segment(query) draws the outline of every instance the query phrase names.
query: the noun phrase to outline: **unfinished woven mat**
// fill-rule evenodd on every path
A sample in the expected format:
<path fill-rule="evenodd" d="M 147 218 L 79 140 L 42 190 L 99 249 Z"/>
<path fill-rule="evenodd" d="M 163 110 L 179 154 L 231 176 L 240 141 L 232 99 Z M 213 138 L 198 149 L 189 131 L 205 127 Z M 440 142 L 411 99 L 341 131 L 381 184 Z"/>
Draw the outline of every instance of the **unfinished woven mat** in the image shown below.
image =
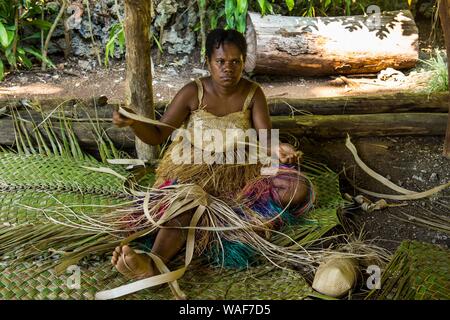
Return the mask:
<path fill-rule="evenodd" d="M 271 266 L 261 266 L 240 271 L 227 269 L 211 268 L 197 265 L 190 268 L 179 283 L 189 299 L 211 300 L 220 299 L 228 300 L 239 299 L 256 299 L 295 300 L 307 298 L 313 291 L 300 274 L 294 271 L 275 268 Z M 18 268 L 10 269 L 0 266 L 0 299 L 19 299 L 23 300 L 30 299 L 93 299 L 96 292 L 106 289 L 111 289 L 126 283 L 126 279 L 116 272 L 109 263 L 101 263 L 94 267 L 80 268 L 81 279 L 78 287 L 74 277 L 75 272 L 57 276 L 52 270 L 45 271 L 37 276 L 30 276 L 30 266 L 22 265 L 22 271 Z M 173 299 L 173 295 L 167 285 L 155 289 L 147 289 L 131 295 L 125 296 L 124 299 L 137 299 L 158 300 Z"/>
<path fill-rule="evenodd" d="M 381 289 L 372 291 L 368 298 L 396 300 L 427 300 L 450 299 L 450 251 L 431 244 L 414 241 L 404 241 L 397 250 L 382 277 L 381 285 Z"/>
<path fill-rule="evenodd" d="M 3 170 L 0 175 L 2 181 L 0 201 L 0 218 L 2 222 L 0 229 L 0 254 L 3 261 L 0 278 L 0 299 L 92 299 L 96 292 L 116 287 L 124 284 L 125 279 L 107 263 L 87 265 L 78 263 L 76 259 L 68 262 L 58 269 L 62 272 L 58 277 L 50 264 L 43 265 L 46 270 L 41 272 L 33 262 L 40 259 L 50 257 L 56 263 L 69 252 L 76 253 L 77 249 L 94 247 L 98 244 L 105 254 L 111 253 L 115 244 L 111 235 L 77 231 L 77 228 L 59 230 L 58 226 L 51 222 L 64 207 L 76 213 L 83 213 L 87 218 L 92 215 L 101 214 L 104 205 L 115 205 L 126 200 L 121 183 L 115 176 L 86 170 L 81 166 L 106 166 L 93 160 L 71 159 L 70 163 L 65 160 L 58 161 L 58 156 L 33 155 L 29 156 L 5 152 L 0 154 Z M 201 299 L 302 299 L 313 291 L 299 273 L 291 270 L 281 270 L 267 264 L 244 271 L 219 269 L 206 266 L 193 266 L 189 268 L 187 274 L 179 281 L 180 285 L 190 298 Z M 299 224 L 290 226 L 283 231 L 303 245 L 308 245 L 320 239 L 326 233 L 338 224 L 337 211 L 344 204 L 339 192 L 338 175 L 325 167 L 315 168 L 311 167 L 311 178 L 317 187 L 320 196 L 316 209 L 304 216 Z M 172 294 L 167 286 L 157 290 L 148 290 L 126 297 L 134 299 L 172 299 Z M 67 282 L 69 275 L 64 272 L 70 264 L 81 265 L 81 290 L 68 289 Z M 13 173 L 13 163 L 22 163 L 33 169 L 33 179 L 21 178 Z M 283 237 L 276 235 L 272 240 L 279 245 L 292 245 Z M 21 259 L 15 260 L 9 261 L 12 255 Z M 127 174 L 116 167 L 116 171 Z M 61 256 L 57 251 L 66 252 Z M 19 252 L 16 250 L 19 243 Z"/>
<path fill-rule="evenodd" d="M 53 131 L 54 124 L 43 122 L 42 126 L 27 131 L 17 123 L 16 128 L 18 153 L 0 150 L 0 299 L 93 299 L 96 292 L 117 287 L 126 283 L 126 279 L 113 269 L 109 261 L 112 250 L 124 238 L 105 228 L 80 229 L 77 223 L 81 222 L 85 225 L 97 217 L 119 210 L 129 202 L 136 199 L 125 186 L 127 182 L 122 177 L 130 178 L 130 172 L 121 167 L 105 164 L 105 158 L 120 158 L 117 150 L 109 152 L 105 146 L 114 147 L 104 141 L 98 145 L 103 161 L 98 161 L 82 151 L 67 119 L 62 127 L 56 125 L 59 130 Z M 220 269 L 194 262 L 178 283 L 190 299 L 303 299 L 314 292 L 297 271 L 276 268 L 267 262 L 245 270 Z M 301 218 L 297 224 L 288 226 L 282 231 L 305 248 L 320 240 L 323 236 L 339 223 L 337 211 L 345 205 L 340 193 L 338 175 L 323 165 L 305 160 L 303 168 L 316 187 L 318 199 L 315 209 Z M 172 299 L 173 295 L 167 285 L 157 289 L 146 290 L 125 297 L 125 299 Z M 70 284 L 76 283 L 76 274 L 68 272 L 73 264 L 80 268 L 80 289 L 71 288 Z M 293 246 L 287 238 L 276 234 L 271 241 L 280 246 Z M 118 176 L 90 170 L 85 167 L 114 169 Z M 150 174 L 145 177 L 151 186 L 154 177 Z M 46 131 L 48 140 L 42 138 Z M 33 141 L 37 142 L 38 148 L 33 146 Z"/>

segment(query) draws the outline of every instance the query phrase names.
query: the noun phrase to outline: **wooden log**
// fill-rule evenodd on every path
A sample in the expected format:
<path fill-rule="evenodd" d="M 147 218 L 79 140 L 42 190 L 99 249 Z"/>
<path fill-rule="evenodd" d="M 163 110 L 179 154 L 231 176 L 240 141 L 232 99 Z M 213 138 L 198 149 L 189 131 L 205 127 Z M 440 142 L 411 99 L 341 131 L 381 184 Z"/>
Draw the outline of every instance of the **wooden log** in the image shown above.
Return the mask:
<path fill-rule="evenodd" d="M 319 139 L 342 138 L 349 134 L 355 137 L 388 136 L 424 136 L 428 135 L 439 136 L 444 134 L 447 121 L 447 113 L 398 113 L 393 114 L 349 115 L 334 115 L 296 116 L 292 117 L 284 116 L 275 116 L 271 117 L 274 128 L 280 129 L 280 133 L 288 133 L 300 137 L 307 137 Z M 109 122 L 100 122 L 99 126 L 104 129 L 118 148 L 127 149 L 133 149 L 135 137 L 131 129 L 121 129 L 114 126 Z M 91 123 L 87 121 L 73 122 L 74 132 L 83 146 L 96 148 L 96 144 Z M 15 141 L 13 122 L 10 117 L 1 117 L 0 122 L 0 145 L 13 145 Z M 31 130 L 31 125 L 26 126 Z"/>
<path fill-rule="evenodd" d="M 383 12 L 377 15 L 342 17 L 292 17 L 276 15 L 267 15 L 263 17 L 258 13 L 249 13 L 248 17 L 246 37 L 248 46 L 248 51 L 246 65 L 246 72 L 273 74 L 311 76 L 342 74 L 375 73 L 388 67 L 399 69 L 415 67 L 419 57 L 418 30 L 410 10 Z"/>
<path fill-rule="evenodd" d="M 98 107 L 103 107 L 108 105 L 108 100 L 107 96 L 102 95 L 97 97 L 85 98 L 72 98 L 68 99 L 62 98 L 37 98 L 9 99 L 0 100 L 0 108 L 7 107 L 15 107 L 19 108 L 23 106 L 28 107 L 32 109 L 39 109 L 45 112 L 51 112 L 57 109 L 63 108 L 67 111 L 76 108 L 88 110 L 93 110 Z"/>
<path fill-rule="evenodd" d="M 359 115 L 298 116 L 294 117 L 281 116 L 272 118 L 274 128 L 280 129 L 280 133 L 290 133 L 296 136 L 305 136 L 315 138 L 342 138 L 349 134 L 356 137 L 387 136 L 424 135 L 443 135 L 447 117 L 446 113 L 400 113 L 396 114 L 381 114 Z"/>
<path fill-rule="evenodd" d="M 393 113 L 425 112 L 430 113 L 447 113 L 450 94 L 445 92 L 429 94 L 408 92 L 408 93 L 379 94 L 368 96 L 350 96 L 296 99 L 277 97 L 267 99 L 271 116 L 284 116 L 303 115 L 307 113 L 317 115 L 362 114 Z M 22 118 L 29 119 L 29 111 L 20 109 L 21 105 L 41 106 L 44 115 L 50 115 L 54 118 L 58 117 L 61 111 L 67 118 L 76 119 L 98 118 L 102 121 L 112 118 L 112 109 L 118 108 L 119 104 L 107 104 L 106 97 L 100 97 L 93 99 L 75 99 L 64 101 L 59 99 L 35 101 L 31 100 L 18 100 L 0 101 L 0 110 L 4 107 L 18 107 L 19 113 Z M 155 102 L 155 110 L 158 111 L 156 118 L 159 119 L 159 114 L 163 114 L 170 101 Z"/>
<path fill-rule="evenodd" d="M 399 93 L 389 94 L 354 96 L 330 97 L 302 99 L 276 98 L 269 98 L 268 101 L 271 116 L 286 115 L 299 115 L 306 112 L 316 115 L 364 114 L 391 113 L 422 112 L 439 113 L 448 111 L 448 101 L 450 94 L 445 93 L 438 93 L 429 94 L 421 93 Z"/>
<path fill-rule="evenodd" d="M 450 1 L 446 0 L 440 0 L 439 5 L 439 14 L 442 28 L 444 32 L 444 36 L 448 59 L 450 59 Z M 448 158 L 450 158 L 450 97 L 448 100 L 448 111 L 449 111 L 447 124 L 446 135 L 444 143 L 443 154 Z M 448 75 L 449 79 L 448 83 L 450 84 L 450 62 L 447 62 L 448 66 Z"/>
<path fill-rule="evenodd" d="M 125 24 L 126 54 L 126 88 L 127 106 L 131 107 L 137 114 L 154 119 L 155 115 L 153 104 L 152 77 L 151 72 L 151 46 L 149 28 L 151 21 L 151 4 L 152 0 L 125 0 Z M 136 149 L 138 158 L 148 160 L 155 159 L 156 155 L 156 148 L 143 142 L 138 137 L 136 140 Z"/>

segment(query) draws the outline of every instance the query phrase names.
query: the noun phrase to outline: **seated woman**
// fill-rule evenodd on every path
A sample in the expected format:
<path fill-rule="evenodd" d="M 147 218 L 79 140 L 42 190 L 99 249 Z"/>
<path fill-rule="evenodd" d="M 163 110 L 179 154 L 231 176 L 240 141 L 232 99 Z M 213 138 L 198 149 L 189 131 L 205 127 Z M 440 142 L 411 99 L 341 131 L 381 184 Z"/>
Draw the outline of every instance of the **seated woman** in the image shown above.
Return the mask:
<path fill-rule="evenodd" d="M 158 126 L 131 119 L 115 111 L 112 122 L 119 127 L 130 127 L 141 140 L 151 145 L 158 145 L 166 141 L 176 128 L 184 127 L 192 132 L 198 129 L 216 129 L 225 134 L 227 129 L 267 129 L 269 133 L 272 128 L 267 102 L 263 91 L 257 84 L 242 77 L 246 55 L 246 40 L 238 31 L 217 29 L 209 33 L 206 43 L 206 55 L 210 76 L 198 79 L 185 85 L 176 95 L 160 121 L 170 126 Z M 310 209 L 314 201 L 314 192 L 311 183 L 298 169 L 299 158 L 301 153 L 288 144 L 281 143 L 275 151 L 280 163 L 276 175 L 260 175 L 263 164 L 195 163 L 175 163 L 173 158 L 176 148 L 181 142 L 176 138 L 165 153 L 156 172 L 155 187 L 160 188 L 177 185 L 194 184 L 202 188 L 208 195 L 226 203 L 236 212 L 236 216 L 255 227 L 255 236 L 268 238 L 267 230 L 279 228 L 282 223 L 294 218 Z M 164 228 L 160 228 L 154 237 L 151 253 L 161 258 L 164 263 L 169 262 L 183 247 L 186 241 L 185 227 L 189 226 L 194 210 L 189 210 L 165 223 Z M 113 253 L 112 262 L 119 272 L 129 278 L 138 279 L 152 276 L 158 273 L 153 261 L 148 255 L 138 253 L 129 246 L 118 246 Z M 207 232 L 201 232 L 200 251 L 204 250 L 212 238 Z M 233 234 L 224 232 L 223 240 L 229 243 L 240 240 Z M 203 225 L 211 225 L 211 222 L 203 221 Z M 192 150 L 197 147 L 192 140 Z"/>

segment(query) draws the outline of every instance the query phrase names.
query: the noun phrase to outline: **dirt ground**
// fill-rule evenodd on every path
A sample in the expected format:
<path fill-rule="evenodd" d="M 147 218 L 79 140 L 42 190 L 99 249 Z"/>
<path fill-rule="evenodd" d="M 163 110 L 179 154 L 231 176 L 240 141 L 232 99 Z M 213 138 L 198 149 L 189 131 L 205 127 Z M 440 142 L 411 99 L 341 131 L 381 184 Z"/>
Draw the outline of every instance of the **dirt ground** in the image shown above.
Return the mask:
<path fill-rule="evenodd" d="M 125 95 L 125 63 L 117 63 L 109 68 L 98 68 L 94 70 L 83 70 L 78 66 L 76 61 L 72 60 L 68 62 L 58 64 L 59 69 L 42 72 L 37 68 L 27 71 L 21 71 L 9 75 L 4 82 L 0 84 L 0 100 L 30 97 L 37 98 L 48 98 L 53 97 L 68 98 L 85 98 L 103 95 L 107 96 L 109 102 L 123 102 Z M 378 79 L 376 75 L 310 78 L 298 77 L 263 76 L 258 75 L 250 77 L 261 85 L 267 97 L 311 98 L 349 95 L 372 94 L 394 92 L 405 90 L 414 90 L 425 85 L 430 73 L 413 71 L 404 76 L 393 76 L 385 80 Z M 180 65 L 175 61 L 162 64 L 155 64 L 153 79 L 154 101 L 169 101 L 173 98 L 177 91 L 190 81 L 207 73 L 206 67 L 196 63 L 191 63 Z"/>
<path fill-rule="evenodd" d="M 395 184 L 409 190 L 419 192 L 431 189 L 450 181 L 450 160 L 442 156 L 443 137 L 416 137 L 406 136 L 404 137 L 379 137 L 352 139 L 360 157 L 371 169 L 385 177 Z M 372 212 L 364 212 L 357 203 L 346 210 L 345 216 L 356 223 L 355 231 L 361 228 L 365 231 L 365 239 L 372 240 L 376 244 L 393 252 L 402 240 L 416 240 L 436 244 L 446 248 L 450 248 L 450 236 L 448 232 L 440 230 L 440 221 L 446 220 L 447 229 L 450 216 L 450 189 L 448 188 L 437 196 L 418 200 L 399 201 L 387 200 L 388 204 L 399 205 Z M 344 139 L 328 141 L 305 141 L 303 150 L 327 165 L 336 172 L 340 172 L 341 189 L 343 194 L 347 193 L 353 196 L 364 194 L 354 188 L 347 178 L 354 181 L 356 186 L 367 190 L 384 194 L 397 194 L 362 171 L 356 164 L 351 153 L 345 146 Z M 375 202 L 378 198 L 366 196 Z M 420 223 L 423 219 L 427 224 Z M 346 175 L 343 174 L 345 168 Z"/>

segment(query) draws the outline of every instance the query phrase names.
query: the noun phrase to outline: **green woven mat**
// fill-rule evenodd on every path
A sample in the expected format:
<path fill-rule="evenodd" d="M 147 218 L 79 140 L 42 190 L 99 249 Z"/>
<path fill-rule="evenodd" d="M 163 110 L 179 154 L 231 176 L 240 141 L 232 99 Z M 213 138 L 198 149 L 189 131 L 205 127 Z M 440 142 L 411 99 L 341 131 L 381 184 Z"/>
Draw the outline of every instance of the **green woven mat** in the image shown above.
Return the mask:
<path fill-rule="evenodd" d="M 368 298 L 396 300 L 427 300 L 450 299 L 450 251 L 431 244 L 414 241 L 404 241 L 400 245 L 388 266 L 383 274 L 381 282 L 381 289 L 372 291 Z"/>
<path fill-rule="evenodd" d="M 27 155 L 2 152 L 0 156 L 0 222 L 0 236 L 13 243 L 16 230 L 21 230 L 21 236 L 29 240 L 26 244 L 27 251 L 35 246 L 35 239 L 41 241 L 39 249 L 45 256 L 46 250 L 43 246 L 46 242 L 47 235 L 66 237 L 65 233 L 54 233 L 51 222 L 48 218 L 56 213 L 51 210 L 69 207 L 75 212 L 79 210 L 88 216 L 103 210 L 96 205 L 111 205 L 125 200 L 122 185 L 123 181 L 112 175 L 85 170 L 82 166 L 101 167 L 109 166 L 92 159 L 70 159 L 57 156 Z M 190 298 L 201 299 L 301 299 L 307 297 L 312 291 L 304 279 L 296 271 L 275 269 L 271 266 L 262 266 L 243 271 L 214 269 L 203 266 L 201 267 L 190 267 L 187 273 L 180 281 L 182 288 Z M 56 276 L 51 269 L 35 275 L 33 265 L 20 263 L 8 268 L 0 265 L 0 299 L 92 299 L 95 292 L 116 287 L 124 284 L 124 280 L 108 263 L 98 266 L 84 266 L 81 270 L 81 290 L 67 288 L 68 275 Z M 338 175 L 321 165 L 307 170 L 317 190 L 318 200 L 315 209 L 303 217 L 297 225 L 289 227 L 283 231 L 303 245 L 311 244 L 338 224 L 337 210 L 344 205 L 339 189 Z M 134 299 L 171 299 L 172 295 L 167 286 L 157 290 L 147 290 L 128 297 Z M 98 243 L 110 240 L 107 235 L 81 235 L 75 240 L 83 244 L 93 236 Z M 0 259 L 7 260 L 6 253 L 10 254 L 12 246 L 4 243 L 0 247 Z M 52 249 L 73 250 L 75 246 L 59 245 L 56 238 L 52 238 Z M 272 240 L 279 245 L 290 245 L 285 238 L 275 235 Z M 123 175 L 127 175 L 126 170 L 114 165 L 113 169 Z M 66 236 L 73 237 L 74 230 Z M 9 251 L 2 252 L 2 247 Z M 47 217 L 43 215 L 44 209 Z"/>
<path fill-rule="evenodd" d="M 314 167 L 310 164 L 306 171 L 315 187 L 317 199 L 314 209 L 301 217 L 296 225 L 288 226 L 281 231 L 297 241 L 302 245 L 312 244 L 316 241 L 321 239 L 324 235 L 340 223 L 338 218 L 337 211 L 345 206 L 345 200 L 341 197 L 339 182 L 339 175 L 323 165 L 314 165 Z M 273 237 L 272 242 L 281 245 L 288 245 L 288 241 L 285 237 L 277 235 Z"/>
<path fill-rule="evenodd" d="M 300 274 L 291 270 L 284 270 L 265 265 L 241 271 L 213 268 L 202 266 L 192 266 L 179 282 L 181 288 L 186 294 L 189 299 L 211 300 L 216 299 L 270 299 L 283 300 L 292 299 L 296 300 L 307 298 L 313 291 Z M 95 292 L 114 288 L 126 283 L 126 279 L 112 269 L 110 263 L 103 263 L 95 267 L 80 268 L 80 282 L 76 281 L 76 271 L 68 270 L 68 273 L 56 276 L 52 270 L 45 271 L 36 276 L 31 276 L 33 267 L 27 266 L 22 271 L 17 268 L 11 269 L 0 267 L 0 299 L 94 299 Z M 148 289 L 123 297 L 123 299 L 137 299 L 160 300 L 173 299 L 173 296 L 167 284 L 157 289 Z"/>
<path fill-rule="evenodd" d="M 126 176 L 129 174 L 120 166 L 113 166 L 99 162 L 93 158 L 77 159 L 55 155 L 50 155 L 34 154 L 30 155 L 18 154 L 10 152 L 0 152 L 0 189 L 22 189 L 45 190 L 75 191 L 81 193 L 86 193 L 110 195 L 119 195 L 123 194 L 123 181 L 117 177 L 88 170 L 82 167 L 108 167 L 113 169 L 120 174 Z"/>
<path fill-rule="evenodd" d="M 106 206 L 117 205 L 123 202 L 123 198 L 94 194 L 69 191 L 70 192 L 54 191 L 41 191 L 32 189 L 4 190 L 0 190 L 0 223 L 12 224 L 31 223 L 49 223 L 48 218 L 44 215 L 42 210 L 45 210 L 46 215 L 51 216 L 63 206 L 67 206 L 74 212 L 78 214 L 83 213 L 89 215 L 93 213 L 99 213 L 111 210 Z"/>

